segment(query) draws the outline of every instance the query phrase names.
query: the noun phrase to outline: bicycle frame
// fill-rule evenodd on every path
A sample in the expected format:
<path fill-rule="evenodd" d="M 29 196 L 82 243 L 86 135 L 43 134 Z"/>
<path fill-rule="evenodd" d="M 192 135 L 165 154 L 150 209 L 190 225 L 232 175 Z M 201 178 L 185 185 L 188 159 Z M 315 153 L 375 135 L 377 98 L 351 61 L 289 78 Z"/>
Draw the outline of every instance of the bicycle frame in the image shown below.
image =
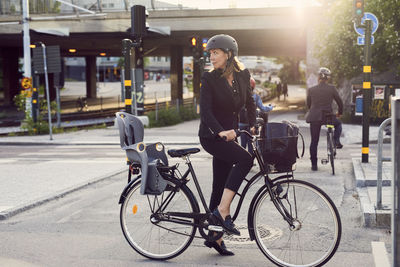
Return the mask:
<path fill-rule="evenodd" d="M 153 218 L 157 220 L 174 222 L 180 224 L 191 225 L 199 227 L 205 227 L 200 223 L 207 219 L 211 213 L 211 211 L 206 203 L 205 199 L 196 175 L 188 154 L 183 157 L 188 168 L 179 180 L 174 173 L 171 177 L 163 176 L 166 180 L 172 181 L 179 185 L 168 194 L 157 209 L 152 211 L 155 214 Z M 275 206 L 284 219 L 293 228 L 293 218 L 288 210 L 284 206 L 279 198 L 274 193 L 272 189 L 273 182 L 283 179 L 288 179 L 293 178 L 293 174 L 286 173 L 275 178 L 271 179 L 268 172 L 261 155 L 257 148 L 256 144 L 258 136 L 253 136 L 246 131 L 239 131 L 243 134 L 251 135 L 252 144 L 252 148 L 260 168 L 260 171 L 254 175 L 249 179 L 244 179 L 247 183 L 243 190 L 235 194 L 239 196 L 239 200 L 232 218 L 234 221 L 238 216 L 248 190 L 263 177 L 265 183 L 255 194 L 251 203 L 249 211 L 251 210 L 255 201 L 260 194 L 267 189 Z M 198 193 L 203 207 L 206 212 L 204 213 L 169 212 L 165 214 L 162 213 L 181 186 L 189 182 L 189 173 L 193 179 L 197 192 Z M 131 187 L 137 182 L 140 176 L 128 183 L 128 184 L 123 191 L 120 198 L 120 203 L 122 203 L 123 199 Z M 251 240 L 254 240 L 253 233 L 250 233 Z M 183 218 L 194 219 L 194 223 L 189 220 Z M 250 232 L 253 230 L 249 229 Z"/>

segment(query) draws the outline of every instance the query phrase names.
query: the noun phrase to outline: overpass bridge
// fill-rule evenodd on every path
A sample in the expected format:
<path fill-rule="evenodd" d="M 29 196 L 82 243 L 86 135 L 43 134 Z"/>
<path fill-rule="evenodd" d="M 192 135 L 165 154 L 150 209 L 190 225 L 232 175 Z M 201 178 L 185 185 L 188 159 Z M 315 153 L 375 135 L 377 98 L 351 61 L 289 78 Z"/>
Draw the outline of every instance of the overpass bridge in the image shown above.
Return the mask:
<path fill-rule="evenodd" d="M 182 57 L 191 55 L 189 49 L 189 41 L 192 36 L 207 37 L 221 33 L 232 35 L 237 40 L 239 47 L 239 56 L 249 55 L 274 57 L 279 56 L 294 56 L 302 58 L 308 58 L 310 52 L 312 32 L 319 19 L 318 7 L 313 7 L 302 10 L 291 7 L 281 8 L 235 9 L 192 10 L 150 10 L 147 21 L 151 28 L 158 29 L 159 33 L 150 32 L 144 40 L 144 50 L 146 56 L 171 56 L 171 75 L 182 76 Z M 52 17 L 44 20 L 44 15 L 32 15 L 30 24 L 31 32 L 31 43 L 41 41 L 47 45 L 59 45 L 62 57 L 85 57 L 87 62 L 86 69 L 89 73 L 96 73 L 95 58 L 104 52 L 108 56 L 122 56 L 122 40 L 130 37 L 129 30 L 131 25 L 130 12 L 112 12 L 103 17 L 95 17 L 91 19 L 59 19 Z M 5 97 L 5 105 L 10 104 L 11 99 L 19 90 L 17 75 L 18 63 L 17 59 L 22 56 L 22 26 L 13 24 L 0 24 L 0 56 L 3 75 L 3 89 Z M 172 79 L 171 90 L 173 98 L 180 98 L 182 87 L 179 79 Z M 7 16 L 1 15 L 0 23 L 21 20 L 21 16 Z M 87 97 L 96 97 L 96 91 L 95 84 L 87 84 Z M 44 34 L 50 29 L 57 29 L 66 36 Z M 75 53 L 68 52 L 70 48 L 76 49 Z"/>

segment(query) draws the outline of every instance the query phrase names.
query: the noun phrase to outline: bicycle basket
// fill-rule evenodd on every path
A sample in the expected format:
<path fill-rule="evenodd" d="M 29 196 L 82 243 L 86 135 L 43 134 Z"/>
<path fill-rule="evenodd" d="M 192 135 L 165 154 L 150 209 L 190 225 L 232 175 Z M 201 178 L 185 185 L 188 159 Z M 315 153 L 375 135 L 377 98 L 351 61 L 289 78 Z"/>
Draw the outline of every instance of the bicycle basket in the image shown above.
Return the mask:
<path fill-rule="evenodd" d="M 260 153 L 261 152 L 263 160 L 265 165 L 273 165 L 275 172 L 289 172 L 294 170 L 297 156 L 298 158 L 297 147 L 298 135 L 299 131 L 297 126 L 291 123 L 287 122 L 278 123 L 274 122 L 264 124 L 261 130 L 261 137 L 258 143 Z"/>

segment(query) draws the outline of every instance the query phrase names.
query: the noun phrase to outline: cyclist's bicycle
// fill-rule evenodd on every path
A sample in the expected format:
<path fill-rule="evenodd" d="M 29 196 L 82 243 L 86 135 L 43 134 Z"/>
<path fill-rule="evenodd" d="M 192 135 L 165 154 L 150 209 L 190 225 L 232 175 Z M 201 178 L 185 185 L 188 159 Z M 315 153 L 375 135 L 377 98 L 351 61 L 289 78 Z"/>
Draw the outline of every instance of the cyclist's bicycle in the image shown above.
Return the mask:
<path fill-rule="evenodd" d="M 76 107 L 78 112 L 81 112 L 85 110 L 85 111 L 89 111 L 87 100 L 87 98 L 85 97 L 78 97 L 78 99 L 76 101 Z"/>
<path fill-rule="evenodd" d="M 332 174 L 335 175 L 334 160 L 335 160 L 336 152 L 336 144 L 334 138 L 334 130 L 335 128 L 333 123 L 333 119 L 335 115 L 331 113 L 324 113 L 324 116 L 325 120 L 324 120 L 327 130 L 327 158 L 325 159 L 321 159 L 321 163 L 324 164 L 328 164 L 326 163 L 330 162 L 332 170 Z"/>
<path fill-rule="evenodd" d="M 143 130 L 134 130 L 138 123 L 130 114 L 119 112 L 117 116 L 121 145 L 127 152 L 128 158 L 141 158 L 147 161 L 144 152 L 148 151 L 149 163 L 153 153 L 159 153 L 160 158 L 148 164 L 148 169 L 137 163 L 130 162 L 130 171 L 128 177 L 128 184 L 123 191 L 120 198 L 120 222 L 123 233 L 127 241 L 134 250 L 145 257 L 156 260 L 166 260 L 178 256 L 190 245 L 194 238 L 202 238 L 211 242 L 221 238 L 225 230 L 216 223 L 211 211 L 207 205 L 189 156 L 199 152 L 199 148 L 168 150 L 170 157 L 181 157 L 187 165 L 187 170 L 181 175 L 177 165 L 168 166 L 166 157 L 162 156 L 164 148 L 161 143 L 146 145 L 141 142 L 131 143 L 143 138 Z M 259 172 L 249 179 L 245 178 L 246 184 L 242 191 L 237 193 L 238 201 L 233 220 L 237 218 L 245 197 L 250 187 L 261 181 L 260 187 L 251 200 L 247 217 L 247 225 L 250 239 L 255 240 L 262 253 L 271 261 L 279 266 L 320 266 L 326 263 L 334 254 L 338 248 L 341 236 L 341 220 L 336 207 L 328 195 L 316 186 L 306 181 L 294 179 L 292 170 L 285 173 L 275 173 L 275 178 L 270 177 L 271 172 L 256 143 L 263 141 L 261 135 L 252 135 L 246 131 L 240 131 L 251 138 L 255 157 L 259 165 Z M 189 180 L 193 181 L 201 201 L 202 211 L 194 194 L 188 187 Z M 148 185 L 150 172 L 156 179 L 151 190 L 143 187 Z M 139 176 L 131 180 L 132 174 Z M 195 235 L 198 228 L 199 235 Z"/>

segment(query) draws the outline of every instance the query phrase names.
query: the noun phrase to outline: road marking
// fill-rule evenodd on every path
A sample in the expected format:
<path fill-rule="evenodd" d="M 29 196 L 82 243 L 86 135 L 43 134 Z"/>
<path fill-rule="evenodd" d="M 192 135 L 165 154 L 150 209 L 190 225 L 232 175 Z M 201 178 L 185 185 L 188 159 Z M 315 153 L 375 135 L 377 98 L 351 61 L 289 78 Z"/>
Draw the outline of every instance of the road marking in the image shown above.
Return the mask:
<path fill-rule="evenodd" d="M 51 155 L 60 156 L 60 153 L 54 152 L 36 152 L 32 153 L 29 152 L 25 153 L 18 154 L 21 156 L 32 156 L 32 155 L 37 157 L 38 156 L 44 155 L 46 156 Z M 62 152 L 61 156 L 70 155 L 88 155 L 92 153 L 87 152 Z"/>
<path fill-rule="evenodd" d="M 389 261 L 387 253 L 384 242 L 371 242 L 372 252 L 374 258 L 375 266 L 378 267 L 390 267 Z"/>
<path fill-rule="evenodd" d="M 65 223 L 69 221 L 70 221 L 70 220 L 73 216 L 78 214 L 82 212 L 82 210 L 78 210 L 74 212 L 70 214 L 69 214 L 66 216 L 57 221 L 57 223 Z"/>
<path fill-rule="evenodd" d="M 0 159 L 0 164 L 9 163 L 13 163 L 17 161 L 17 159 L 13 159 L 7 158 L 9 159 Z"/>

